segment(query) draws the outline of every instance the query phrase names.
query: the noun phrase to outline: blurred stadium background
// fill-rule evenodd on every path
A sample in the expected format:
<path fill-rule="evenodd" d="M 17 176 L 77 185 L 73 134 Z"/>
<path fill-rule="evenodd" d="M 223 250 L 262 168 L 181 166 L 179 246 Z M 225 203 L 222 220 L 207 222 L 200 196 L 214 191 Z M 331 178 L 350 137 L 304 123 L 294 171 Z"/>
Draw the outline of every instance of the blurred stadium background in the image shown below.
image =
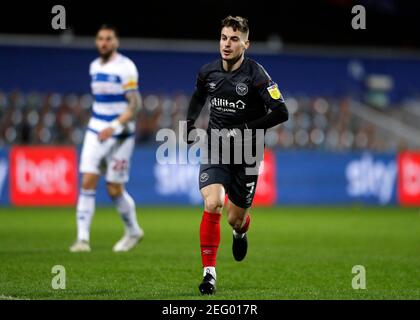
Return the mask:
<path fill-rule="evenodd" d="M 156 163 L 156 132 L 163 127 L 178 130 L 178 122 L 184 119 L 197 72 L 201 65 L 218 57 L 219 22 L 226 14 L 242 15 L 250 19 L 252 45 L 248 55 L 261 63 L 280 86 L 291 115 L 287 123 L 269 130 L 266 139 L 267 149 L 265 170 L 258 185 L 256 206 L 274 207 L 270 212 L 286 205 L 298 205 L 310 212 L 313 206 L 352 205 L 364 204 L 397 207 L 420 206 L 420 50 L 418 4 L 393 0 L 375 1 L 326 0 L 305 2 L 283 0 L 276 10 L 268 0 L 255 4 L 231 2 L 197 1 L 193 4 L 157 1 L 141 10 L 127 10 L 127 6 L 66 4 L 67 30 L 61 31 L 51 29 L 51 3 L 28 5 L 22 18 L 24 25 L 6 20 L 0 21 L 0 200 L 5 223 L 10 218 L 5 213 L 15 211 L 9 207 L 32 206 L 67 206 L 68 232 L 76 232 L 70 215 L 77 199 L 78 187 L 77 161 L 92 102 L 89 85 L 88 65 L 95 58 L 94 35 L 98 26 L 105 22 L 115 24 L 120 31 L 121 51 L 136 63 L 140 74 L 140 88 L 145 105 L 137 117 L 136 147 L 128 186 L 141 212 L 144 205 L 151 212 L 164 212 L 166 207 L 177 205 L 188 206 L 202 204 L 198 188 L 198 165 L 160 165 Z M 351 25 L 351 7 L 356 4 L 365 5 L 367 12 L 367 30 L 352 30 Z M 414 250 L 414 243 L 418 242 L 418 217 L 413 218 L 414 209 L 408 209 L 411 219 L 407 225 L 401 222 L 401 233 L 412 232 L 412 238 L 405 244 Z M 101 182 L 97 196 L 99 208 L 111 204 Z M 209 110 L 203 112 L 198 125 L 205 128 Z M 384 216 L 379 215 L 370 225 L 374 230 Z M 418 256 L 408 263 L 410 271 L 419 263 Z M 19 288 L 5 286 L 10 294 L 19 294 Z M 18 4 L 10 4 L 9 13 L 18 12 Z M 392 228 L 393 220 L 383 227 L 385 231 Z M 407 290 L 406 297 L 418 296 L 418 289 L 413 295 Z M 318 297 L 293 295 L 289 291 L 289 297 Z M 327 225 L 331 216 L 324 217 Z M 3 232 L 9 227 L 4 223 Z"/>
<path fill-rule="evenodd" d="M 217 39 L 220 19 L 233 11 L 250 19 L 252 45 L 248 55 L 264 65 L 281 88 L 292 116 L 288 122 L 269 131 L 266 140 L 268 149 L 275 154 L 269 160 L 277 175 L 258 189 L 265 204 L 364 203 L 393 204 L 420 203 L 419 160 L 417 155 L 409 151 L 420 147 L 420 48 L 416 34 L 419 24 L 412 14 L 416 6 L 388 0 L 384 1 L 362 1 L 369 15 L 367 30 L 352 30 L 351 25 L 351 11 L 354 1 L 314 1 L 301 11 L 297 2 L 284 2 L 279 11 L 271 10 L 269 4 L 237 6 L 229 0 L 218 6 L 204 0 L 194 6 L 162 2 L 145 7 L 150 16 L 135 10 L 128 12 L 117 7 L 111 10 L 106 6 L 85 7 L 72 3 L 66 10 L 66 30 L 53 30 L 50 23 L 53 16 L 49 4 L 30 6 L 24 24 L 2 22 L 0 40 L 0 144 L 4 150 L 17 145 L 70 146 L 79 150 L 90 113 L 92 98 L 89 92 L 88 64 L 97 56 L 92 41 L 97 27 L 104 22 L 114 23 L 121 31 L 121 51 L 134 60 L 140 71 L 140 86 L 144 99 L 144 109 L 139 113 L 136 137 L 138 147 L 133 162 L 143 164 L 133 167 L 130 185 L 137 190 L 136 200 L 139 204 L 172 203 L 188 204 L 200 202 L 196 178 L 197 167 L 174 170 L 155 165 L 156 133 L 161 128 L 178 128 L 179 121 L 184 119 L 197 72 L 201 65 L 218 57 Z M 6 179 L 7 165 L 3 164 L 0 204 L 15 203 Z M 31 183 L 30 175 L 16 174 L 24 181 L 16 186 L 28 187 L 26 182 Z M 198 5 L 209 8 L 207 14 L 190 11 Z M 202 128 L 207 124 L 208 112 L 204 111 L 199 123 Z M 101 191 L 98 196 L 98 203 L 108 203 L 107 195 Z M 2 163 L 8 162 L 7 150 L 2 152 Z M 313 160 L 303 166 L 309 156 Z M 390 36 L 391 31 L 397 32 L 398 36 Z M 9 165 L 17 170 L 24 167 Z M 80 19 L 82 14 L 91 18 Z M 75 201 L 76 190 L 71 201 Z"/>

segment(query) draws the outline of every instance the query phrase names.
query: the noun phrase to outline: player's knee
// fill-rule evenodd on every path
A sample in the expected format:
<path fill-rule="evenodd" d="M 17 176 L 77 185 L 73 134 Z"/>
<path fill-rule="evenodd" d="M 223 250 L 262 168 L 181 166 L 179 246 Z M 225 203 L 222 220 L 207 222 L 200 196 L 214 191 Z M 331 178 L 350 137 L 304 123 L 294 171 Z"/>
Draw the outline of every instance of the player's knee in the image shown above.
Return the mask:
<path fill-rule="evenodd" d="M 97 187 L 93 184 L 87 181 L 82 181 L 81 188 L 85 190 L 95 190 L 96 188 Z"/>
<path fill-rule="evenodd" d="M 84 177 L 82 180 L 81 187 L 82 189 L 87 190 L 95 190 L 96 188 L 97 181 L 95 179 L 88 177 Z"/>
<path fill-rule="evenodd" d="M 228 219 L 227 219 L 229 224 L 231 225 L 233 229 L 237 230 L 237 231 L 241 229 L 243 222 L 244 219 L 234 214 L 228 214 Z"/>
<path fill-rule="evenodd" d="M 108 184 L 107 186 L 107 190 L 110 197 L 113 199 L 120 197 L 122 195 L 123 189 L 121 185 L 113 184 Z"/>
<path fill-rule="evenodd" d="M 209 212 L 221 212 L 221 211 L 223 207 L 223 200 L 218 198 L 219 197 L 209 197 L 205 199 L 205 210 Z"/>

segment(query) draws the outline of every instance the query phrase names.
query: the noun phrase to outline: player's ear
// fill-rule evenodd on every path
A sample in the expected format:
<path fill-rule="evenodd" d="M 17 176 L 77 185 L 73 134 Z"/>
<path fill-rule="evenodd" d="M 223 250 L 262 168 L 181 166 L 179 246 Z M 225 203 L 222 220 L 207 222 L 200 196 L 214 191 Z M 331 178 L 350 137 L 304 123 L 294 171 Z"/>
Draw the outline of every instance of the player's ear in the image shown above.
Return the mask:
<path fill-rule="evenodd" d="M 245 49 L 248 49 L 250 45 L 250 41 L 247 39 L 245 42 Z"/>

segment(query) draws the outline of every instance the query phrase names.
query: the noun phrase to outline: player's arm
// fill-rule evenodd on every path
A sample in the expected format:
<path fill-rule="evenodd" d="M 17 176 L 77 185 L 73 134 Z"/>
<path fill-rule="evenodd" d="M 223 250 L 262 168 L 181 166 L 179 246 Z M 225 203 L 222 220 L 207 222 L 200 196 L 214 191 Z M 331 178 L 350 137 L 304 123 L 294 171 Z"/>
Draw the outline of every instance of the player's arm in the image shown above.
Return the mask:
<path fill-rule="evenodd" d="M 249 129 L 268 129 L 284 122 L 288 120 L 289 114 L 285 102 L 279 89 L 278 88 L 277 84 L 272 81 L 268 81 L 260 86 L 258 89 L 259 94 L 262 99 L 267 107 L 271 110 L 268 114 L 260 118 L 249 122 L 245 124 L 245 127 Z"/>
<path fill-rule="evenodd" d="M 104 141 L 110 137 L 116 132 L 121 131 L 126 124 L 131 121 L 135 119 L 137 112 L 141 109 L 142 105 L 142 99 L 140 94 L 138 90 L 138 74 L 136 66 L 133 64 L 128 64 L 122 76 L 123 80 L 123 86 L 125 98 L 127 102 L 127 107 L 123 113 L 119 115 L 119 117 L 113 120 L 108 127 L 103 130 L 99 132 L 98 137 L 100 141 Z"/>
<path fill-rule="evenodd" d="M 117 121 L 117 127 L 125 125 L 126 123 L 131 121 L 134 120 L 138 112 L 141 110 L 142 106 L 142 98 L 140 93 L 136 90 L 132 90 L 125 93 L 125 95 L 128 105 L 126 109 L 118 118 L 113 121 Z M 112 122 L 111 125 L 112 127 Z"/>
<path fill-rule="evenodd" d="M 197 78 L 196 87 L 189 104 L 186 121 L 187 121 L 187 143 L 191 143 L 195 140 L 188 140 L 189 133 L 195 129 L 195 122 L 199 116 L 205 104 L 207 96 L 205 88 L 205 84 L 203 80 L 198 76 Z"/>
<path fill-rule="evenodd" d="M 259 72 L 259 82 L 254 86 L 265 105 L 272 111 L 262 117 L 239 125 L 235 125 L 227 128 L 229 131 L 228 136 L 233 135 L 235 130 L 236 129 L 242 130 L 247 129 L 268 129 L 284 122 L 288 120 L 289 114 L 283 97 L 276 83 L 273 82 L 266 72 L 261 69 Z"/>
<path fill-rule="evenodd" d="M 134 120 L 138 112 L 142 106 L 142 99 L 140 93 L 136 90 L 132 90 L 125 93 L 125 95 L 128 105 L 125 111 L 117 118 L 112 121 L 109 126 L 103 130 L 98 134 L 98 140 L 103 141 L 110 137 L 117 131 L 123 128 L 124 125 L 130 121 Z"/>

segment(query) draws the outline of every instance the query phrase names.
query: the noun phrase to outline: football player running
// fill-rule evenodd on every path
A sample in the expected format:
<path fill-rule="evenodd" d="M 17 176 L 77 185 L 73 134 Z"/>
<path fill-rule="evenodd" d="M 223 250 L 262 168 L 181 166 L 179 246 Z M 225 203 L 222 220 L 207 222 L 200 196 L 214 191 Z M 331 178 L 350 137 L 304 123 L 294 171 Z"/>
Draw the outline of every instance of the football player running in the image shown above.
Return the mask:
<path fill-rule="evenodd" d="M 244 150 L 247 144 L 253 146 L 252 150 L 256 150 L 258 142 L 264 149 L 264 142 L 258 139 L 258 130 L 264 139 L 265 130 L 288 120 L 288 111 L 277 85 L 260 64 L 244 55 L 250 44 L 248 22 L 246 18 L 229 16 L 222 20 L 220 40 L 220 52 L 221 58 L 203 66 L 198 73 L 195 91 L 191 99 L 187 115 L 187 142 L 194 143 L 195 122 L 207 100 L 210 104 L 210 116 L 207 131 L 207 158 L 200 164 L 199 187 L 205 204 L 199 231 L 203 272 L 203 279 L 199 286 L 200 294 L 214 294 L 216 290 L 216 258 L 220 240 L 220 220 L 225 201 L 225 194 L 229 195 L 226 207 L 227 219 L 233 230 L 233 240 L 232 251 L 235 260 L 242 261 L 246 256 L 248 247 L 247 232 L 250 226 L 251 218 L 249 212 L 257 186 L 258 170 L 262 157 L 253 163 L 244 162 L 240 163 L 233 162 L 231 156 L 230 163 L 220 162 L 221 154 L 219 149 L 211 147 L 221 144 L 237 151 L 238 140 L 241 145 L 240 150 Z M 242 137 L 239 141 L 236 137 Z"/>

